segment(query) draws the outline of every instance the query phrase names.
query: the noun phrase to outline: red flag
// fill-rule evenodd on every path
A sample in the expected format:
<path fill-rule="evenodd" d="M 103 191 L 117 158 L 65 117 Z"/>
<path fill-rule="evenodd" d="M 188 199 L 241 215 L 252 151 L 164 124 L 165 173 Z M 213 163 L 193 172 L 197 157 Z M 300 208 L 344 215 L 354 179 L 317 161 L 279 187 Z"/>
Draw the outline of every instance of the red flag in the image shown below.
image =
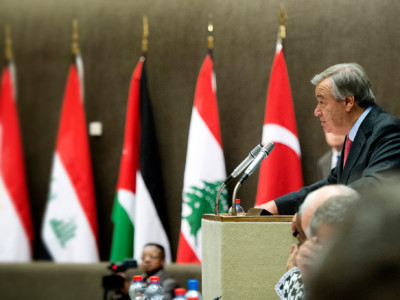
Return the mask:
<path fill-rule="evenodd" d="M 177 263 L 201 263 L 201 254 L 202 244 L 201 225 L 202 215 L 214 212 L 216 194 L 220 185 L 226 177 L 225 161 L 223 151 L 219 119 L 218 106 L 216 94 L 216 83 L 212 60 L 210 56 L 206 56 L 200 71 L 197 81 L 190 125 L 184 179 L 181 227 L 177 255 Z M 226 190 L 221 195 L 220 202 L 222 212 L 228 212 L 228 198 Z"/>
<path fill-rule="evenodd" d="M 282 49 L 282 45 L 278 43 L 270 77 L 266 103 L 266 109 L 263 130 L 262 144 L 272 140 L 275 144 L 275 149 L 271 154 L 261 165 L 258 186 L 256 201 L 256 205 L 262 204 L 283 195 L 300 189 L 303 185 L 301 165 L 301 154 L 290 87 L 286 65 Z"/>
<path fill-rule="evenodd" d="M 4 69 L 1 82 L 0 105 L 0 237 L 1 241 L 0 252 L 0 260 L 5 261 L 29 261 L 31 258 L 31 245 L 33 237 L 33 230 L 27 188 L 22 146 L 14 90 L 12 74 L 13 69 L 12 64 Z"/>
<path fill-rule="evenodd" d="M 75 63 L 71 65 L 66 85 L 56 146 L 53 161 L 50 184 L 50 191 L 45 211 L 42 232 L 42 239 L 54 261 L 59 262 L 74 262 L 91 263 L 98 262 L 98 251 L 97 240 L 98 236 L 96 206 L 89 145 L 83 101 L 82 85 L 82 65 L 78 55 Z"/>

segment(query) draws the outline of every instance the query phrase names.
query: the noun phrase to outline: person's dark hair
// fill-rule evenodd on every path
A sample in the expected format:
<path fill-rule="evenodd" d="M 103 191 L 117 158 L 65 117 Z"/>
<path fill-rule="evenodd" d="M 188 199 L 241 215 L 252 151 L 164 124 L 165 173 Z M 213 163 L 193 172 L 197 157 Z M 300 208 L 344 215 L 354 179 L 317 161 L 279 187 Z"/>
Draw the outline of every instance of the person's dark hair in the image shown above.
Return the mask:
<path fill-rule="evenodd" d="M 375 99 L 370 82 L 364 69 L 358 63 L 344 63 L 342 64 L 338 64 L 330 67 L 319 74 L 315 75 L 311 81 L 312 84 L 316 86 L 322 81 L 327 78 L 330 78 L 332 85 L 332 93 L 336 100 L 339 101 L 345 99 L 349 95 L 353 95 L 357 104 L 362 108 L 366 108 L 373 105 L 375 103 Z"/>
<path fill-rule="evenodd" d="M 308 287 L 309 291 L 307 295 L 307 300 L 360 299 L 366 300 L 379 299 L 383 300 L 398 299 L 400 292 L 400 240 L 399 236 L 400 220 L 400 189 L 398 184 L 392 187 L 383 187 L 363 197 L 353 209 L 349 211 L 336 239 L 333 243 L 324 250 L 315 262 L 314 268 L 311 273 L 311 279 Z"/>
<path fill-rule="evenodd" d="M 155 243 L 147 243 L 144 247 L 150 246 L 154 246 L 158 248 L 161 252 L 161 259 L 165 259 L 165 250 L 163 246 L 159 244 Z"/>

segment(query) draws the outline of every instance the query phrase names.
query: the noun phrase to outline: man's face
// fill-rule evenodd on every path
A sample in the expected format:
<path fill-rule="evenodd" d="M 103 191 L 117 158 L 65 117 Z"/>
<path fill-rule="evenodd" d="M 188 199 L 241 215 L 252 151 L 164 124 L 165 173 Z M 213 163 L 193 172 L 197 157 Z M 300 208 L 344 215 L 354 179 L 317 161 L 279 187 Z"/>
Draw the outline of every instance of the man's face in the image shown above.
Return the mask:
<path fill-rule="evenodd" d="M 346 129 L 346 124 L 345 120 L 346 114 L 346 101 L 336 101 L 331 91 L 332 87 L 331 81 L 328 77 L 322 81 L 316 86 L 315 93 L 317 101 L 317 105 L 315 109 L 314 114 L 321 121 L 321 125 L 325 133 L 343 134 L 343 135 L 347 134 Z"/>
<path fill-rule="evenodd" d="M 164 266 L 164 259 L 162 258 L 162 254 L 161 250 L 157 247 L 152 245 L 149 245 L 144 248 L 142 255 L 142 263 L 141 267 L 144 272 L 151 272 L 160 269 Z"/>

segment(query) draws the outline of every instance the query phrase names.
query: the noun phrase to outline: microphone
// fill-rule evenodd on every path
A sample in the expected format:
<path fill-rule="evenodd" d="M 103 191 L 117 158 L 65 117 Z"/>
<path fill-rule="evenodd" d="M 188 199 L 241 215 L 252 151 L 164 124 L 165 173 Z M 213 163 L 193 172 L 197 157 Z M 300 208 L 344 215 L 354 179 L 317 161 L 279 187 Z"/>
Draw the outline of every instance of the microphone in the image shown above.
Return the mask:
<path fill-rule="evenodd" d="M 251 150 L 247 157 L 236 167 L 230 175 L 225 181 L 225 185 L 229 183 L 232 179 L 237 177 L 240 173 L 242 173 L 249 164 L 255 159 L 262 149 L 262 144 L 258 144 L 253 150 Z"/>
<path fill-rule="evenodd" d="M 239 164 L 229 176 L 222 184 L 219 189 L 217 193 L 215 204 L 215 215 L 219 215 L 219 200 L 221 193 L 224 188 L 232 179 L 236 177 L 241 173 L 242 173 L 245 168 L 256 158 L 262 149 L 262 144 L 258 144 L 254 149 L 250 151 L 249 155 Z"/>
<path fill-rule="evenodd" d="M 231 212 L 233 216 L 236 216 L 236 208 L 235 201 L 237 193 L 240 187 L 243 183 L 257 168 L 261 163 L 263 159 L 267 157 L 271 152 L 275 146 L 276 145 L 272 142 L 267 142 L 263 147 L 257 156 L 252 162 L 246 170 L 245 172 L 241 178 L 237 183 L 234 189 L 232 199 L 232 210 Z"/>
<path fill-rule="evenodd" d="M 265 158 L 269 155 L 275 146 L 276 145 L 272 142 L 267 142 L 263 147 L 257 156 L 248 167 L 243 175 L 240 180 L 240 184 L 241 184 L 256 170 L 263 160 Z"/>

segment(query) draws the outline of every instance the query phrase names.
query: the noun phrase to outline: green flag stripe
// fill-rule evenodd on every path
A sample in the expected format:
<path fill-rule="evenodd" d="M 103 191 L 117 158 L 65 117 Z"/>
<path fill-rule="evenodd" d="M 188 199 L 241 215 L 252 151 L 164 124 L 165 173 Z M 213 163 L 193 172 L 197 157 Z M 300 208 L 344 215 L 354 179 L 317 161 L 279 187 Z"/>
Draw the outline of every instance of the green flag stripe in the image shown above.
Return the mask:
<path fill-rule="evenodd" d="M 125 210 L 120 204 L 118 198 L 118 191 L 115 196 L 114 205 L 112 213 L 112 220 L 114 224 L 114 229 L 112 243 L 110 259 L 113 262 L 120 262 L 127 258 L 133 258 L 133 250 L 134 227 L 128 215 Z"/>

